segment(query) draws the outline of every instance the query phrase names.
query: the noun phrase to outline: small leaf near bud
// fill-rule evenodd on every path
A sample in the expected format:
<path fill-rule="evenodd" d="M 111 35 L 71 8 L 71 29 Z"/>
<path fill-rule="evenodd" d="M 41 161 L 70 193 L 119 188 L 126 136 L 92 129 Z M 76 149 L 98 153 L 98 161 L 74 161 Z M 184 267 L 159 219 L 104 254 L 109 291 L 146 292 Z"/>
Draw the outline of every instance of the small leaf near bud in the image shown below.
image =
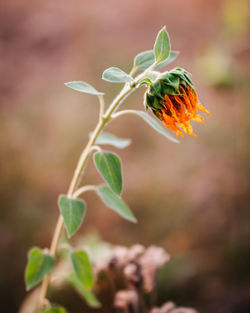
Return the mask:
<path fill-rule="evenodd" d="M 110 67 L 103 72 L 102 79 L 109 82 L 116 83 L 121 83 L 130 82 L 134 79 L 131 76 L 120 69 L 116 67 Z"/>
<path fill-rule="evenodd" d="M 160 31 L 157 36 L 154 47 L 155 63 L 158 64 L 161 62 L 162 62 L 168 58 L 170 53 L 170 46 L 169 37 L 166 30 L 166 29 L 165 25 Z"/>

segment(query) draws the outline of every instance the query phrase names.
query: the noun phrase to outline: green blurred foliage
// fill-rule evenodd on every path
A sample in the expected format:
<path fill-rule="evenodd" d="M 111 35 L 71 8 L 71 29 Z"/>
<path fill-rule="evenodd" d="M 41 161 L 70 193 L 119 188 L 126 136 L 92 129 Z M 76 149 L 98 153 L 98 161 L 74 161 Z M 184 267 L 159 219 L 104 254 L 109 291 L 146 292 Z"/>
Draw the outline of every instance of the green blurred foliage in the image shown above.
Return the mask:
<path fill-rule="evenodd" d="M 249 19 L 250 15 L 249 8 L 249 2 L 246 0 L 241 0 L 237 1 L 233 0 L 226 0 L 222 11 L 222 17 L 223 27 L 224 32 L 228 34 L 228 36 L 235 36 L 245 34 L 247 34 L 249 25 Z"/>

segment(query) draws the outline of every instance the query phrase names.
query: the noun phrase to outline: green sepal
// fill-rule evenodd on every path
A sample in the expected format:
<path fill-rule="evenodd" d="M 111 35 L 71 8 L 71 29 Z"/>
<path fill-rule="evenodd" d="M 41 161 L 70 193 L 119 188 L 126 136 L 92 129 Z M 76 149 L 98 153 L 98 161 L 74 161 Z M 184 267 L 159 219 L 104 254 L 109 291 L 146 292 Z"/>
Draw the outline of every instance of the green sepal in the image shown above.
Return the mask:
<path fill-rule="evenodd" d="M 162 91 L 165 96 L 165 94 L 170 95 L 175 95 L 179 93 L 179 92 L 175 90 L 176 89 L 171 86 L 167 84 L 162 84 Z"/>
<path fill-rule="evenodd" d="M 155 116 L 159 119 L 162 120 L 162 119 L 159 114 L 156 113 L 159 111 L 152 108 L 152 111 Z"/>
<path fill-rule="evenodd" d="M 149 107 L 152 107 L 154 103 L 155 99 L 155 96 L 151 95 L 147 92 L 146 95 L 146 102 Z"/>
<path fill-rule="evenodd" d="M 171 85 L 172 86 L 177 90 L 179 90 L 180 80 L 180 78 L 178 76 L 172 75 L 170 72 L 169 75 L 168 79 Z"/>
<path fill-rule="evenodd" d="M 175 75 L 170 72 L 165 73 L 161 78 L 161 82 L 162 80 L 163 85 L 167 85 L 173 88 L 178 91 L 179 89 L 180 82 L 181 80 L 179 76 Z"/>
<path fill-rule="evenodd" d="M 186 71 L 185 69 L 181 68 L 176 68 L 172 70 L 171 69 L 170 73 L 175 76 L 178 76 L 180 79 L 180 84 L 184 84 L 182 83 L 185 82 L 192 88 L 194 88 L 192 80 L 190 78 L 191 74 Z"/>
<path fill-rule="evenodd" d="M 148 78 L 144 78 L 146 79 L 141 80 L 139 84 L 138 83 L 138 87 L 143 86 L 141 85 L 151 86 L 152 85 L 152 81 Z"/>
<path fill-rule="evenodd" d="M 161 110 L 162 108 L 162 106 L 156 96 L 152 95 L 151 95 L 148 93 L 146 93 L 146 102 L 148 106 L 152 109 L 152 108 L 159 109 Z"/>
<path fill-rule="evenodd" d="M 190 86 L 193 87 L 193 83 L 188 74 L 189 73 L 184 73 L 184 75 L 185 79 Z"/>
<path fill-rule="evenodd" d="M 153 83 L 150 87 L 150 93 L 155 96 L 162 97 L 161 87 L 161 83 L 158 79 L 157 81 Z"/>

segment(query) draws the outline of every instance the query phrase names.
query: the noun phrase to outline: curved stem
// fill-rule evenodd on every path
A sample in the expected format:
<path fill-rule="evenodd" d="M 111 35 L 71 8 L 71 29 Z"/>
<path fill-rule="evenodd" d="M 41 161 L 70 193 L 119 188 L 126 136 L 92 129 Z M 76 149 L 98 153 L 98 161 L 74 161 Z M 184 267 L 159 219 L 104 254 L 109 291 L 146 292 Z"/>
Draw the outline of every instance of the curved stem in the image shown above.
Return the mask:
<path fill-rule="evenodd" d="M 88 143 L 82 153 L 80 157 L 71 182 L 68 191 L 68 197 L 71 197 L 75 189 L 76 188 L 77 188 L 83 169 L 86 163 L 90 152 L 92 147 L 94 144 L 96 139 L 104 126 L 106 122 L 105 119 L 101 119 L 98 123 Z"/>
<path fill-rule="evenodd" d="M 50 254 L 54 256 L 55 256 L 59 240 L 63 229 L 64 223 L 64 221 L 62 216 L 60 213 L 53 236 L 50 248 Z M 41 313 L 43 310 L 46 298 L 48 288 L 50 280 L 50 275 L 46 275 L 43 280 L 41 288 L 40 297 L 39 301 L 38 312 Z"/>
<path fill-rule="evenodd" d="M 138 82 L 149 72 L 154 68 L 155 64 L 153 64 L 147 69 L 139 75 L 134 79 L 133 84 L 126 83 L 123 88 L 120 92 L 115 98 L 110 105 L 106 112 L 104 114 L 104 102 L 103 95 L 99 96 L 100 108 L 99 120 L 88 142 L 79 159 L 72 179 L 67 193 L 68 197 L 73 197 L 74 193 L 77 188 L 82 176 L 84 168 L 88 159 L 89 154 L 93 149 L 96 140 L 98 136 L 106 124 L 112 119 L 111 116 L 112 114 L 117 108 L 135 88 Z M 53 236 L 51 243 L 50 250 L 50 254 L 55 257 L 60 237 L 62 233 L 64 226 L 64 221 L 62 216 L 60 213 L 57 223 Z M 46 299 L 48 287 L 50 282 L 50 275 L 46 275 L 43 280 L 41 290 L 38 307 L 38 313 L 42 313 Z M 116 116 L 120 114 L 120 116 L 122 111 L 114 115 Z"/>
<path fill-rule="evenodd" d="M 112 120 L 117 118 L 123 115 L 130 114 L 136 114 L 135 110 L 131 110 L 127 109 L 129 110 L 123 110 L 116 113 L 112 114 L 111 119 L 112 117 Z"/>
<path fill-rule="evenodd" d="M 121 104 L 132 91 L 132 89 L 133 87 L 126 83 L 121 91 L 115 98 L 105 113 L 103 117 L 104 119 L 108 121 L 109 120 L 111 115 L 116 108 L 117 108 L 118 104 Z"/>
<path fill-rule="evenodd" d="M 91 185 L 88 185 L 81 187 L 74 192 L 73 197 L 73 198 L 77 198 L 83 193 L 89 191 L 95 191 L 97 187 L 98 186 Z"/>
<path fill-rule="evenodd" d="M 98 123 L 91 136 L 88 142 L 79 159 L 72 179 L 67 193 L 68 197 L 73 197 L 75 191 L 81 179 L 82 173 L 87 161 L 89 155 L 91 151 L 98 136 L 105 125 L 110 119 L 113 112 L 124 100 L 132 90 L 134 88 L 128 84 L 126 84 L 118 95 L 113 101 L 110 106 L 105 113 L 100 114 Z M 50 248 L 50 254 L 55 257 L 60 237 L 62 233 L 64 226 L 64 221 L 62 216 L 60 213 L 57 223 L 53 236 Z M 46 275 L 43 280 L 40 295 L 38 309 L 38 313 L 42 313 L 44 306 L 47 294 L 48 287 L 50 282 L 50 275 Z M 100 111 L 102 111 L 104 104 L 103 99 L 104 98 L 100 97 Z"/>
<path fill-rule="evenodd" d="M 95 151 L 100 152 L 101 150 L 101 148 L 99 146 L 95 145 L 94 147 L 93 145 L 90 149 L 90 151 Z"/>

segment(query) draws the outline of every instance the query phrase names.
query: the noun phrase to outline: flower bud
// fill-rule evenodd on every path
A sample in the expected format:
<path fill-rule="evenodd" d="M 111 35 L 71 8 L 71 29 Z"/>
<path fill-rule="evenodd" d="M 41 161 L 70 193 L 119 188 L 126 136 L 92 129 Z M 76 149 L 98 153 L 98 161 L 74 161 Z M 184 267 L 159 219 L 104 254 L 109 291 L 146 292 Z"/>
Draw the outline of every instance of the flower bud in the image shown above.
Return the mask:
<path fill-rule="evenodd" d="M 146 104 L 146 109 L 151 108 L 152 112 L 162 121 L 166 127 L 176 132 L 176 136 L 180 135 L 184 138 L 182 131 L 190 135 L 195 136 L 190 121 L 193 120 L 199 122 L 204 123 L 204 119 L 196 113 L 199 110 L 210 115 L 210 113 L 199 103 L 197 95 L 188 72 L 181 68 L 175 68 L 174 70 L 164 73 L 154 82 L 150 86 L 148 91 L 145 96 Z"/>

